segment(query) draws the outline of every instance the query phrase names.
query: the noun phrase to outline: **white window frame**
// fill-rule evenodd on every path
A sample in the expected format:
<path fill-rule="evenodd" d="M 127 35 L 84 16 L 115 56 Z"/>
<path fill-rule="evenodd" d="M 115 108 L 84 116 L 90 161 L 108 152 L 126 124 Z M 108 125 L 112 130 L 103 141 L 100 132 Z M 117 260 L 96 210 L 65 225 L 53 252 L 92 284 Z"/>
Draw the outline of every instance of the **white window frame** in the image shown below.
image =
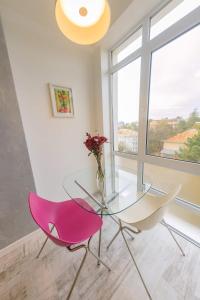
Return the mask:
<path fill-rule="evenodd" d="M 151 18 L 167 5 L 171 0 L 163 3 L 143 19 L 136 27 L 131 30 L 132 31 L 109 50 L 109 75 L 110 97 L 111 138 L 113 147 L 111 150 L 113 165 L 115 160 L 115 156 L 119 156 L 137 161 L 138 167 L 137 173 L 138 177 L 138 187 L 141 187 L 143 180 L 144 163 L 147 163 L 162 167 L 171 168 L 181 172 L 190 173 L 194 175 L 200 175 L 200 164 L 184 161 L 154 156 L 146 153 L 148 115 L 149 103 L 149 96 L 151 73 L 151 67 L 152 53 L 191 29 L 200 24 L 200 6 L 181 19 L 164 31 L 152 39 L 150 39 L 150 34 Z M 139 121 L 138 144 L 138 154 L 128 154 L 115 151 L 114 146 L 114 135 L 113 96 L 112 75 L 116 72 L 138 58 L 141 57 L 141 69 L 140 88 L 139 111 Z M 123 60 L 112 66 L 112 52 L 141 27 L 143 28 L 142 35 L 142 47 L 138 49 Z"/>

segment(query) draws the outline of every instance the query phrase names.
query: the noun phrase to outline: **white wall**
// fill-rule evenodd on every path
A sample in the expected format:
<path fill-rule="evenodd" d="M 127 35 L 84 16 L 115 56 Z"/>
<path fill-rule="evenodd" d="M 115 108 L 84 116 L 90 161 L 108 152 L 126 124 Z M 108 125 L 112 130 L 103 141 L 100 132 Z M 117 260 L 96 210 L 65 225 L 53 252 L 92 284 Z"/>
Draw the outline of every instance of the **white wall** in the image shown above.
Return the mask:
<path fill-rule="evenodd" d="M 95 106 L 93 94 L 93 57 L 91 51 L 68 42 L 62 34 L 57 29 L 52 35 L 48 28 L 43 28 L 31 19 L 30 11 L 27 11 L 27 18 L 18 15 L 11 9 L 1 8 L 2 21 L 9 54 L 20 110 L 27 143 L 32 167 L 37 191 L 41 195 L 56 200 L 62 200 L 65 196 L 61 185 L 65 175 L 74 171 L 82 168 L 91 164 L 91 158 L 88 158 L 86 149 L 84 148 L 83 141 L 86 131 L 95 131 L 95 117 L 93 113 Z M 51 83 L 73 88 L 75 115 L 74 119 L 66 118 L 61 119 L 52 117 L 52 111 L 47 83 Z M 53 17 L 52 22 L 56 22 Z"/>

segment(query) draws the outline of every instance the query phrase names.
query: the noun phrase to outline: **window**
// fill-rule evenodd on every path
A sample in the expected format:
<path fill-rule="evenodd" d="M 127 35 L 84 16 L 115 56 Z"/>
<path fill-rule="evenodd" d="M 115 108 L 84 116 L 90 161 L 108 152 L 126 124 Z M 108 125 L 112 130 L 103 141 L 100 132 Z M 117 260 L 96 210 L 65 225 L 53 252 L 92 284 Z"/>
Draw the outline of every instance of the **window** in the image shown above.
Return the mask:
<path fill-rule="evenodd" d="M 112 102 L 112 115 L 114 143 L 113 160 L 116 168 L 123 169 L 131 169 L 131 173 L 137 174 L 138 188 L 145 182 L 151 182 L 157 189 L 164 190 L 174 183 L 174 177 L 184 184 L 180 202 L 184 208 L 200 209 L 198 180 L 200 175 L 200 58 L 200 23 L 199 19 L 200 9 L 200 0 L 173 0 L 163 2 L 167 3 L 164 8 L 145 17 L 139 25 L 140 30 L 134 31 L 133 35 L 110 52 L 110 75 Z M 166 35 L 160 34 L 170 28 Z"/>
<path fill-rule="evenodd" d="M 114 129 L 115 150 L 120 152 L 133 153 L 138 153 L 138 133 L 139 111 L 139 103 L 140 81 L 140 76 L 141 58 L 139 58 L 134 61 L 120 70 L 113 74 L 113 92 L 114 100 L 113 106 L 114 112 L 114 123 L 115 131 Z"/>
<path fill-rule="evenodd" d="M 150 35 L 151 39 L 152 39 L 168 28 L 182 18 L 192 11 L 196 8 L 200 6 L 200 1 L 198 0 L 176 0 L 172 1 L 167 5 L 158 13 L 151 19 L 151 30 Z"/>
<path fill-rule="evenodd" d="M 133 34 L 123 43 L 112 52 L 112 61 L 113 65 L 114 65 L 120 62 L 128 56 L 134 52 L 142 46 L 142 28 L 141 28 L 138 30 Z"/>
<path fill-rule="evenodd" d="M 147 142 L 147 153 L 153 155 L 182 160 L 200 163 L 200 61 L 199 57 L 200 49 L 200 26 L 196 27 L 165 46 L 154 52 L 152 58 L 152 64 L 149 107 L 148 137 Z"/>
<path fill-rule="evenodd" d="M 200 176 L 196 176 L 188 173 L 182 172 L 177 171 L 173 169 L 161 167 L 150 164 L 145 164 L 144 169 L 144 175 L 146 179 L 146 181 L 150 181 L 153 187 L 164 192 L 169 191 L 172 186 L 173 188 L 174 184 L 182 184 L 183 186 L 179 196 L 182 199 L 186 201 L 186 200 L 196 205 L 200 205 L 200 186 L 199 184 L 200 180 Z M 176 182 L 174 182 L 174 178 L 176 178 Z"/>
<path fill-rule="evenodd" d="M 135 160 L 128 159 L 118 156 L 115 157 L 115 162 L 116 170 L 122 170 L 130 173 L 135 175 L 135 179 L 136 178 L 137 172 L 137 161 Z"/>

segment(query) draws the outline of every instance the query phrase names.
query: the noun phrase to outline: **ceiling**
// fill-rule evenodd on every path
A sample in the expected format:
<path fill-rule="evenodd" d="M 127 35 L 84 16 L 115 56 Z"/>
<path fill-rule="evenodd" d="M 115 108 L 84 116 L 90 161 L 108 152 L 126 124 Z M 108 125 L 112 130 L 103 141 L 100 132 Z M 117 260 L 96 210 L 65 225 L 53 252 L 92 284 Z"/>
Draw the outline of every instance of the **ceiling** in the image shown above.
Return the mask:
<path fill-rule="evenodd" d="M 7 8 L 12 11 L 23 16 L 29 17 L 30 15 L 30 19 L 39 23 L 42 25 L 46 25 L 48 26 L 54 22 L 54 12 L 55 0 L 21 0 L 0 0 L 0 7 L 4 7 Z M 110 4 L 111 8 L 112 18 L 112 23 L 118 18 L 133 0 L 108 0 Z"/>
<path fill-rule="evenodd" d="M 37 30 L 39 30 L 46 34 L 49 39 L 54 39 L 54 41 L 62 36 L 63 42 L 69 46 L 75 45 L 62 35 L 56 23 L 55 16 L 55 0 L 0 0 L 0 15 L 6 18 L 6 14 L 10 15 L 9 19 L 11 20 L 13 26 L 15 26 L 15 22 L 19 22 L 14 20 L 17 16 L 17 20 L 21 20 L 22 24 L 27 24 L 27 19 L 30 26 L 27 26 L 27 30 L 35 27 L 35 24 L 37 24 Z M 113 24 L 133 0 L 108 0 L 110 4 L 111 10 L 111 24 Z M 82 50 L 91 52 L 96 45 L 100 45 L 98 44 L 88 46 L 87 47 L 79 45 L 76 45 L 77 47 L 81 47 Z"/>
<path fill-rule="evenodd" d="M 112 16 L 112 24 L 123 12 L 134 0 L 108 0 L 110 4 L 111 8 Z"/>

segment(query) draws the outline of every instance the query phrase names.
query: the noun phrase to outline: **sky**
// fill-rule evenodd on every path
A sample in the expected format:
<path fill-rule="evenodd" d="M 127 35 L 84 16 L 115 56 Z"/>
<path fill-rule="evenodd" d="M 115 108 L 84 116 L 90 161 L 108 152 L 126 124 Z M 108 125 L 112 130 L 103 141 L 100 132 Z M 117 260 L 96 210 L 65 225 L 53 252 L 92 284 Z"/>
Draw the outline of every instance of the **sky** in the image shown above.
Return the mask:
<path fill-rule="evenodd" d="M 172 118 L 179 116 L 186 118 L 194 109 L 198 109 L 200 114 L 200 25 L 193 29 L 153 53 L 152 58 L 152 66 L 150 92 L 149 118 L 155 119 L 159 119 L 167 117 Z M 138 59 L 118 72 L 118 86 L 118 121 L 131 122 L 138 122 L 139 106 L 139 95 L 140 73 L 140 59 Z M 200 0 L 189 0 L 196 4 Z"/>

